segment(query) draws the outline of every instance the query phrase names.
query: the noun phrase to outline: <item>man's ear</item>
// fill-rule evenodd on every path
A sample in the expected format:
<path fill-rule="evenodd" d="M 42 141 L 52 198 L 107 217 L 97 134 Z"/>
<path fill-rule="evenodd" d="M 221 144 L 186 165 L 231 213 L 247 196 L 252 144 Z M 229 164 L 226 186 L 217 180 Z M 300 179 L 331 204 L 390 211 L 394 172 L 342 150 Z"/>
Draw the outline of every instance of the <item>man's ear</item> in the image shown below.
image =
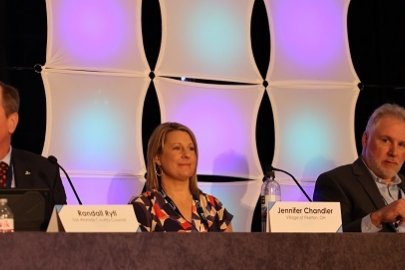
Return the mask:
<path fill-rule="evenodd" d="M 15 112 L 8 116 L 7 120 L 8 130 L 10 134 L 13 134 L 17 127 L 19 119 L 19 117 L 18 113 Z"/>
<path fill-rule="evenodd" d="M 364 132 L 362 136 L 362 148 L 364 149 L 366 147 L 369 137 L 369 136 L 367 132 Z"/>

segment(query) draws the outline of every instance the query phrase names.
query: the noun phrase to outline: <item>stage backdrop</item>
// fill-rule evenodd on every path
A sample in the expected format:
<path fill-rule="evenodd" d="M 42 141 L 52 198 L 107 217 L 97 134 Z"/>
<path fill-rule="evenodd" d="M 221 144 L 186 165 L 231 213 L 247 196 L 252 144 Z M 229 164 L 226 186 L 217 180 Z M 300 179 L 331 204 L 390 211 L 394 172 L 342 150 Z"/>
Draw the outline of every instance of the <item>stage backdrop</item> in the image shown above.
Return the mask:
<path fill-rule="evenodd" d="M 270 38 L 268 69 L 266 75 L 260 72 L 252 51 L 251 36 L 252 13 L 255 1 L 213 0 L 161 0 L 157 12 L 161 26 L 160 47 L 153 66 L 148 62 L 143 40 L 141 12 L 142 0 L 46 0 L 48 32 L 46 62 L 41 71 L 46 93 L 47 123 L 43 155 L 55 155 L 69 173 L 84 204 L 127 203 L 131 196 L 139 194 L 144 184 L 145 164 L 142 148 L 142 119 L 147 122 L 149 117 L 142 115 L 146 93 L 151 87 L 155 90 L 159 106 L 161 121 L 176 121 L 186 124 L 195 132 L 200 150 L 198 174 L 239 179 L 245 181 L 211 182 L 199 183 L 202 189 L 218 197 L 235 217 L 233 223 L 235 231 L 250 231 L 253 212 L 260 192 L 263 170 L 259 160 L 256 138 L 256 128 L 259 106 L 265 97 L 269 98 L 273 114 L 274 136 L 273 166 L 290 172 L 298 179 L 311 196 L 315 180 L 319 173 L 339 165 L 353 161 L 357 156 L 354 128 L 355 107 L 359 92 L 357 85 L 359 81 L 352 64 L 348 43 L 347 22 L 349 0 L 264 0 L 267 21 L 260 27 L 266 28 Z M 277 173 L 276 178 L 282 183 L 282 200 L 306 200 L 287 175 Z M 65 181 L 69 203 L 77 203 Z"/>

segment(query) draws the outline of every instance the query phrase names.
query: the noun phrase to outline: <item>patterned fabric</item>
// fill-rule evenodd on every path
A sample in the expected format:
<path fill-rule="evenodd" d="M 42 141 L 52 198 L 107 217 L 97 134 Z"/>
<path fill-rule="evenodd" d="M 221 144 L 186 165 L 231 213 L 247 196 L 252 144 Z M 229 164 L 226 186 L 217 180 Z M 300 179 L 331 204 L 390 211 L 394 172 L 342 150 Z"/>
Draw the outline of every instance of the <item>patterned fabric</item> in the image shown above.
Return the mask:
<path fill-rule="evenodd" d="M 147 232 L 157 231 L 176 232 L 191 232 L 224 231 L 229 225 L 233 217 L 223 206 L 219 200 L 213 196 L 200 192 L 199 200 L 208 224 L 208 230 L 203 223 L 196 206 L 196 202 L 193 201 L 192 210 L 192 219 L 191 223 L 184 218 L 169 203 L 158 190 L 155 190 L 145 192 L 131 201 L 133 205 L 141 230 Z"/>
<path fill-rule="evenodd" d="M 8 164 L 2 161 L 0 163 L 0 188 L 6 188 L 7 184 L 7 178 L 8 166 L 9 168 Z"/>

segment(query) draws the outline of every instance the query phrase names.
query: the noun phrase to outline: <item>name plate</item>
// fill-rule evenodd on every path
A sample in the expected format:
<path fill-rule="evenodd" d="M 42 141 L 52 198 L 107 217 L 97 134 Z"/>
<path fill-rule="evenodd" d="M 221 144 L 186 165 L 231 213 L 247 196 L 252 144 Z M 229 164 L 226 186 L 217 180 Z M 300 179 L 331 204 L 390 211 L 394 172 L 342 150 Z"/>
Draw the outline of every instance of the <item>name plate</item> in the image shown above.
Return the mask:
<path fill-rule="evenodd" d="M 56 205 L 53 211 L 48 227 L 47 232 L 58 232 L 62 231 L 67 232 L 137 232 L 139 225 L 132 205 Z"/>
<path fill-rule="evenodd" d="M 275 202 L 269 202 L 268 207 L 268 216 L 269 231 L 273 232 L 341 232 L 342 228 L 340 204 L 339 202 L 289 202 L 277 201 Z"/>

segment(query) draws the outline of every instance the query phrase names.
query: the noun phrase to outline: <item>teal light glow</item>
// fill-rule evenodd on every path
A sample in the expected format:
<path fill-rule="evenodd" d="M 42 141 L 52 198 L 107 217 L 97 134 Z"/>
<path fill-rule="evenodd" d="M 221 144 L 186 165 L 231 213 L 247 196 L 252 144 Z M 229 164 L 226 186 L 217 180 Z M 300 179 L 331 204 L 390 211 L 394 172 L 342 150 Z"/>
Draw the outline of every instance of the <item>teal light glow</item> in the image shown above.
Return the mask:
<path fill-rule="evenodd" d="M 69 125 L 69 131 L 72 138 L 68 140 L 74 144 L 71 147 L 77 155 L 77 163 L 75 167 L 81 167 L 80 164 L 85 164 L 87 170 L 95 169 L 98 170 L 109 170 L 114 169 L 114 163 L 118 158 L 117 153 L 119 149 L 124 149 L 125 145 L 125 141 L 120 139 L 120 134 L 126 134 L 124 124 L 119 120 L 124 118 L 120 117 L 119 110 L 110 104 L 109 100 L 102 95 L 99 90 L 99 96 L 94 99 L 92 104 L 87 103 L 77 107 L 76 112 L 70 117 L 71 121 Z"/>
<path fill-rule="evenodd" d="M 287 134 L 286 138 L 281 138 L 283 147 L 287 153 L 292 153 L 288 156 L 293 160 L 288 161 L 291 163 L 305 164 L 309 161 L 313 160 L 325 155 L 327 153 L 333 153 L 331 148 L 334 146 L 331 143 L 332 134 L 330 134 L 330 123 L 320 115 L 308 113 L 295 116 L 291 122 L 286 125 L 286 132 L 283 134 Z"/>
<path fill-rule="evenodd" d="M 211 7 L 201 7 L 198 11 L 198 13 L 193 13 L 189 19 L 189 23 L 185 35 L 190 41 L 190 52 L 199 52 L 199 54 L 195 56 L 199 62 L 206 66 L 217 62 L 218 59 L 226 59 L 229 61 L 223 61 L 217 65 L 227 67 L 235 62 L 233 59 L 239 58 L 238 54 L 244 50 L 241 48 L 245 42 L 245 37 L 240 29 L 242 25 L 235 15 L 227 8 L 218 9 L 213 11 Z"/>

